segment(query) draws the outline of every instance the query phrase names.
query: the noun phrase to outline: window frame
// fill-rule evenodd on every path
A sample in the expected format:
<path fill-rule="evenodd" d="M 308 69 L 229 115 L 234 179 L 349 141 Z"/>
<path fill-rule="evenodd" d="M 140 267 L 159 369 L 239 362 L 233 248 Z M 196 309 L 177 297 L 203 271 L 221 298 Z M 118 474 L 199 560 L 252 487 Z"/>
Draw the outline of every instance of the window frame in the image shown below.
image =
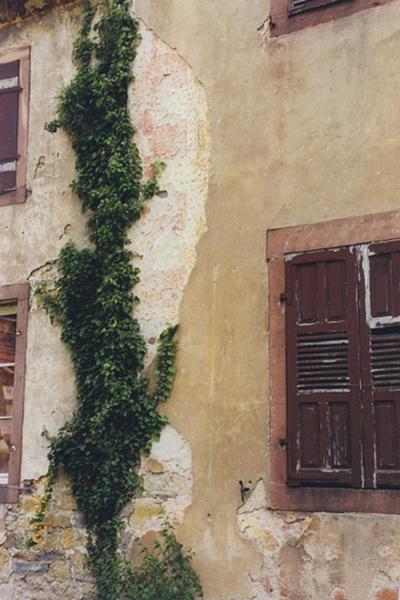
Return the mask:
<path fill-rule="evenodd" d="M 30 92 L 30 47 L 26 46 L 13 50 L 8 50 L 0 53 L 0 64 L 16 61 L 19 60 L 19 83 L 20 89 L 18 115 L 18 153 L 16 173 L 16 189 L 0 194 L 0 206 L 4 206 L 23 203 L 26 201 L 27 193 L 27 161 L 28 139 L 29 100 Z"/>
<path fill-rule="evenodd" d="M 0 503 L 14 503 L 18 501 L 20 493 L 20 483 L 22 448 L 22 435 L 24 404 L 25 375 L 26 367 L 27 329 L 28 322 L 29 300 L 30 287 L 28 283 L 23 283 L 19 284 L 6 285 L 0 287 L 0 302 L 6 302 L 15 301 L 17 305 L 17 311 L 15 365 L 13 406 L 12 443 L 15 449 L 10 455 L 9 468 L 9 480 L 7 485 L 0 485 Z"/>
<path fill-rule="evenodd" d="M 270 20 L 270 31 L 271 37 L 275 37 L 297 31 L 312 26 L 353 14 L 359 11 L 383 5 L 391 0 L 311 0 L 310 5 L 303 9 L 291 10 L 290 5 L 290 0 L 271 0 Z"/>
<path fill-rule="evenodd" d="M 267 252 L 269 295 L 268 309 L 269 315 L 268 334 L 269 358 L 269 388 L 268 491 L 268 504 L 270 508 L 280 510 L 322 511 L 335 512 L 370 512 L 400 514 L 400 490 L 382 490 L 316 487 L 288 487 L 287 482 L 287 453 L 286 449 L 287 421 L 285 317 L 285 256 L 291 254 L 373 242 L 383 242 L 399 238 L 400 224 L 400 211 L 353 217 L 314 224 L 267 230 Z"/>

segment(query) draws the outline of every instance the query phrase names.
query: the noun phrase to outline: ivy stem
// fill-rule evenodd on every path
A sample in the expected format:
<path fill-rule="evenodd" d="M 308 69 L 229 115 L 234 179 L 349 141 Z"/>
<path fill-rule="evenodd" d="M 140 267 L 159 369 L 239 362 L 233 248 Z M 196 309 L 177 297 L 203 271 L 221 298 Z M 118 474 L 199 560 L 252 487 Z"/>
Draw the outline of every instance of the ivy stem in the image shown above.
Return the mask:
<path fill-rule="evenodd" d="M 176 352 L 175 327 L 168 327 L 160 336 L 158 351 L 155 389 L 150 393 L 148 380 L 143 376 L 146 345 L 134 312 L 136 299 L 131 291 L 139 279 L 139 270 L 132 266 L 132 254 L 128 249 L 128 231 L 141 216 L 147 199 L 158 192 L 157 178 L 163 166 L 156 162 L 150 181 L 143 183 L 140 153 L 134 141 L 134 131 L 127 105 L 129 85 L 133 82 L 132 68 L 140 38 L 137 21 L 129 15 L 129 0 L 110 0 L 100 5 L 100 17 L 94 22 L 95 8 L 87 2 L 80 34 L 74 44 L 75 77 L 60 93 L 56 119 L 45 126 L 50 133 L 62 128 L 70 139 L 75 155 L 76 176 L 71 186 L 86 213 L 91 246 L 80 250 L 70 242 L 60 251 L 55 289 L 49 290 L 43 282 L 37 292 L 42 304 L 61 329 L 61 338 L 69 350 L 75 373 L 77 403 L 74 415 L 50 441 L 49 466 L 46 490 L 32 521 L 35 533 L 42 530 L 55 479 L 61 469 L 68 475 L 71 488 L 88 530 L 88 562 L 97 587 L 97 600 L 179 598 L 171 595 L 164 596 L 154 588 L 152 578 L 148 580 L 147 596 L 144 588 L 137 592 L 147 578 L 144 572 L 141 576 L 127 565 L 119 552 L 120 512 L 140 488 L 140 479 L 137 472 L 142 455 L 149 452 L 153 440 L 158 438 L 167 419 L 157 411 L 157 405 L 170 397 L 175 370 L 174 361 Z M 177 589 L 175 565 L 181 565 L 178 584 L 183 586 L 180 598 L 189 600 L 200 593 L 200 585 L 180 547 L 169 530 L 164 531 L 165 551 L 155 563 L 147 559 L 148 569 L 157 563 L 163 583 L 159 590 Z M 36 543 L 32 534 L 31 543 Z"/>

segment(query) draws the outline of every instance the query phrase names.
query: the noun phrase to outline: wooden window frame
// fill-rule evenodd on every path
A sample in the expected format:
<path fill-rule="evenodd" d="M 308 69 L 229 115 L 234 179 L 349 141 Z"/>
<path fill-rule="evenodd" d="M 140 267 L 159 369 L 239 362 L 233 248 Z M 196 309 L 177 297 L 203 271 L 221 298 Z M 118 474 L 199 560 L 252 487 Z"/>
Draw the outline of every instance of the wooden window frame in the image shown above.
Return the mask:
<path fill-rule="evenodd" d="M 386 241 L 399 238 L 400 226 L 400 212 L 390 212 L 330 221 L 321 223 L 270 230 L 267 233 L 267 253 L 269 292 L 269 434 L 268 446 L 269 466 L 268 504 L 270 508 L 280 510 L 387 513 L 400 514 L 400 490 L 366 490 L 346 488 L 306 487 L 288 487 L 287 482 L 287 453 L 285 443 L 287 433 L 286 368 L 285 335 L 285 308 L 283 295 L 285 288 L 285 256 L 289 254 L 365 243 Z"/>
<path fill-rule="evenodd" d="M 16 175 L 16 189 L 2 194 L 0 194 L 0 206 L 4 206 L 23 203 L 26 201 L 27 193 L 27 158 L 28 136 L 29 103 L 30 85 L 30 47 L 23 47 L 18 49 L 0 52 L 0 64 L 19 60 L 19 85 L 21 89 L 19 97 L 18 120 L 18 153 Z"/>
<path fill-rule="evenodd" d="M 12 434 L 12 442 L 14 450 L 10 453 L 9 468 L 9 481 L 7 485 L 0 485 L 0 503 L 14 503 L 18 501 L 20 493 L 20 482 L 22 447 L 22 430 L 23 422 L 26 361 L 27 330 L 29 303 L 29 292 L 30 288 L 28 283 L 9 285 L 0 287 L 0 302 L 6 302 L 15 301 L 17 305 L 16 342 L 15 365 L 14 386 Z"/>
<path fill-rule="evenodd" d="M 391 0 L 311 0 L 308 8 L 290 10 L 291 0 L 271 0 L 270 27 L 271 37 L 275 37 L 346 16 L 350 15 L 363 10 L 379 6 Z"/>

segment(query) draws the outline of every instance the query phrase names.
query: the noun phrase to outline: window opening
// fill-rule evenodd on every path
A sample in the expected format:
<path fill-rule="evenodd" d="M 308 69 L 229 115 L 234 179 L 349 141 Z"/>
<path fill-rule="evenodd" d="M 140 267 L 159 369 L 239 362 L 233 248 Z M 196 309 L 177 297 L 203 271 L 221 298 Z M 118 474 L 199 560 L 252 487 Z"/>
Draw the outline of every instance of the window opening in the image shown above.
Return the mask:
<path fill-rule="evenodd" d="M 9 481 L 9 463 L 12 446 L 11 440 L 12 432 L 15 362 L 16 339 L 17 303 L 0 303 L 0 485 L 7 485 Z"/>

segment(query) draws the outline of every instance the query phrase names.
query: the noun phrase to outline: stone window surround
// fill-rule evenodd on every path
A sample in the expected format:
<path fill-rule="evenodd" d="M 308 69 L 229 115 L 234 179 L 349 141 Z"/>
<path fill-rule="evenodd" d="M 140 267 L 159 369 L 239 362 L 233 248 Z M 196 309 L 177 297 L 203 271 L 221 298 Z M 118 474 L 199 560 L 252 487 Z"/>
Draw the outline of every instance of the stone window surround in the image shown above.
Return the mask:
<path fill-rule="evenodd" d="M 368 490 L 315 487 L 290 487 L 286 485 L 287 473 L 287 453 L 282 440 L 286 440 L 286 367 L 285 344 L 285 307 L 279 296 L 285 291 L 285 271 L 284 258 L 286 254 L 377 241 L 384 241 L 400 237 L 400 212 L 383 213 L 340 219 L 320 223 L 269 230 L 267 234 L 267 254 L 269 289 L 269 328 L 269 432 L 268 449 L 269 465 L 268 506 L 273 509 L 282 510 L 341 512 L 360 512 L 400 514 L 400 490 Z"/>
<path fill-rule="evenodd" d="M 30 287 L 28 283 L 0 286 L 0 302 L 17 301 L 16 345 L 15 362 L 14 387 L 12 439 L 14 450 L 10 455 L 9 470 L 9 481 L 8 485 L 0 485 L 0 503 L 13 503 L 17 502 L 20 494 L 20 478 L 22 447 L 22 432 L 24 400 L 24 392 L 26 361 L 27 329 L 29 302 L 29 293 Z"/>
<path fill-rule="evenodd" d="M 30 77 L 30 47 L 26 46 L 18 49 L 0 52 L 0 63 L 6 63 L 18 60 L 20 61 L 19 74 L 19 83 L 21 90 L 19 103 L 18 126 L 18 150 L 17 173 L 17 180 L 16 189 L 0 195 L 0 206 L 24 203 L 26 201 L 27 191 L 26 187 L 27 167 L 28 123 Z"/>
<path fill-rule="evenodd" d="M 391 0 L 342 0 L 335 3 L 325 4 L 321 1 L 321 6 L 317 7 L 294 14 L 289 14 L 288 0 L 271 0 L 270 23 L 270 31 L 271 37 L 275 37 L 296 31 L 325 22 L 333 20 L 356 13 L 362 10 L 380 6 Z"/>

